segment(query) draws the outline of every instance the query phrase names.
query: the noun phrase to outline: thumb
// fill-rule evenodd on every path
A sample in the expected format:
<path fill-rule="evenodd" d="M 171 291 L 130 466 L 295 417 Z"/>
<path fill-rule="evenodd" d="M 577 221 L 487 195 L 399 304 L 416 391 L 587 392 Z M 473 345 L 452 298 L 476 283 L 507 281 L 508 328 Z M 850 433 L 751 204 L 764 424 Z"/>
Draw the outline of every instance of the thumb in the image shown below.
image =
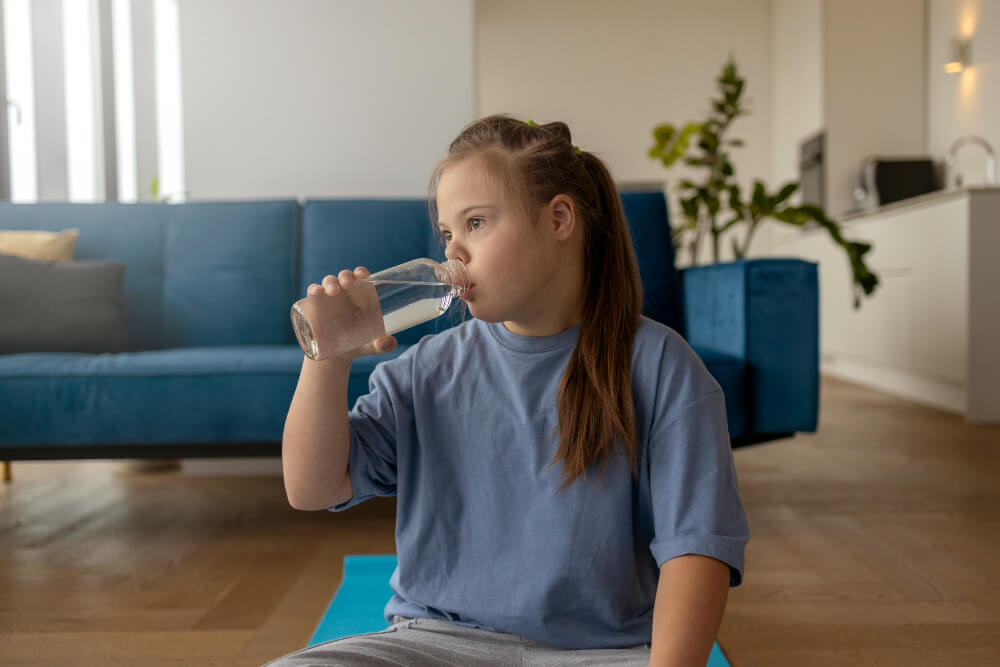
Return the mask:
<path fill-rule="evenodd" d="M 374 341 L 374 347 L 378 353 L 382 353 L 391 351 L 395 349 L 397 345 L 397 341 L 394 336 L 389 335 L 380 337 Z"/>

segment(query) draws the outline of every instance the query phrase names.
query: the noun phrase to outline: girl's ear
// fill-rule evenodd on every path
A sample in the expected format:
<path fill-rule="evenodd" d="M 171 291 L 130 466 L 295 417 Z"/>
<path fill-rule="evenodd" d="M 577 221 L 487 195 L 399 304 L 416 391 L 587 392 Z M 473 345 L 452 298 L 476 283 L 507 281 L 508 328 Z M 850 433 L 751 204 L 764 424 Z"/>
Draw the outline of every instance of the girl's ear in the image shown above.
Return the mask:
<path fill-rule="evenodd" d="M 555 196 L 549 203 L 550 224 L 556 240 L 566 240 L 570 238 L 577 223 L 576 210 L 572 198 L 563 194 Z"/>

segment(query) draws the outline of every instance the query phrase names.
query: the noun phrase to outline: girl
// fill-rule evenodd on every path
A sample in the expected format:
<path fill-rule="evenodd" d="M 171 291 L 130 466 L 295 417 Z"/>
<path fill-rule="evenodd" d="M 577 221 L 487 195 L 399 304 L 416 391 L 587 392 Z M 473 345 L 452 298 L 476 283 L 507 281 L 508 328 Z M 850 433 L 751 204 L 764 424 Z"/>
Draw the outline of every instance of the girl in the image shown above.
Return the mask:
<path fill-rule="evenodd" d="M 378 365 L 370 377 L 370 390 L 348 413 L 346 385 L 351 358 L 305 361 L 285 425 L 282 459 L 288 500 L 296 509 L 341 511 L 374 496 L 397 495 L 397 568 L 390 581 L 394 594 L 386 606 L 387 630 L 327 642 L 280 658 L 270 665 L 705 665 L 722 617 L 729 587 L 741 583 L 748 527 L 738 492 L 721 389 L 679 333 L 641 315 L 642 295 L 633 246 L 614 182 L 600 158 L 573 146 L 568 126 L 558 122 L 540 125 L 497 114 L 465 127 L 432 175 L 429 202 L 449 258 L 465 263 L 473 285 L 464 297 L 472 319 L 414 345 L 397 358 Z M 361 266 L 310 286 L 308 292 L 347 296 L 354 280 L 369 275 Z M 353 355 L 391 351 L 396 339 L 386 335 Z"/>

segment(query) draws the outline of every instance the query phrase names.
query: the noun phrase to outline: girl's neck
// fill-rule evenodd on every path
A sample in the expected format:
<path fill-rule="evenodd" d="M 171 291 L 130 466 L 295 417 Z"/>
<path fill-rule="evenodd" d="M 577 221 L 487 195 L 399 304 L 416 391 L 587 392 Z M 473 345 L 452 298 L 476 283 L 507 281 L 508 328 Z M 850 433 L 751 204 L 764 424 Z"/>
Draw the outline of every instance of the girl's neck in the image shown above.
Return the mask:
<path fill-rule="evenodd" d="M 578 318 L 559 321 L 554 320 L 546 322 L 530 323 L 510 321 L 504 321 L 503 324 L 506 329 L 511 332 L 518 335 L 532 337 L 539 337 L 555 335 L 580 324 L 581 320 Z"/>
<path fill-rule="evenodd" d="M 555 335 L 582 323 L 583 289 L 582 267 L 578 265 L 573 268 L 556 271 L 546 283 L 546 288 L 538 292 L 536 298 L 520 315 L 517 319 L 504 321 L 504 326 L 513 333 L 524 336 L 538 337 Z"/>

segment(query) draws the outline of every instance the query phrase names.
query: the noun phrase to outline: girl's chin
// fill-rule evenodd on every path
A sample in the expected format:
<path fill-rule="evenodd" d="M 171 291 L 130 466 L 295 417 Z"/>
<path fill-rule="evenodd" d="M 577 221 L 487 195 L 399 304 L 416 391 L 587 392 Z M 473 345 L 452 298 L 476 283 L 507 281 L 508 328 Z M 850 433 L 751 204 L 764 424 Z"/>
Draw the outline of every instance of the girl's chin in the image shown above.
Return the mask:
<path fill-rule="evenodd" d="M 493 313 L 483 308 L 474 301 L 466 301 L 467 310 L 471 316 L 482 321 L 493 323 L 502 322 L 505 318 L 497 313 Z"/>

